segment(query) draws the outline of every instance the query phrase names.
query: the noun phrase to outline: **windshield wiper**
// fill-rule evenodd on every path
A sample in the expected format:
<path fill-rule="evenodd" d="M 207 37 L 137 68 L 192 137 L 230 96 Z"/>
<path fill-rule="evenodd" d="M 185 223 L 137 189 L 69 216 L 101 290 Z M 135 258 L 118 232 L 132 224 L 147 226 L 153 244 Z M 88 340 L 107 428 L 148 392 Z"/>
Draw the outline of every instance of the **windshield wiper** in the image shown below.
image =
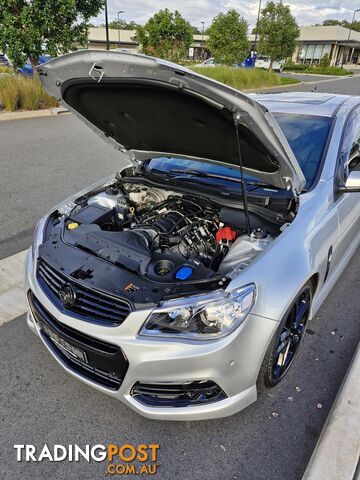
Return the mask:
<path fill-rule="evenodd" d="M 202 171 L 193 169 L 170 169 L 169 173 L 173 174 L 186 175 L 200 177 L 207 178 L 211 176 L 213 176 L 212 175 Z M 218 178 L 217 175 L 216 178 Z"/>
<path fill-rule="evenodd" d="M 236 183 L 241 184 L 241 179 L 235 177 L 207 172 L 202 171 L 193 169 L 172 169 L 167 172 L 162 170 L 156 169 L 152 169 L 147 173 L 155 173 L 162 174 L 167 176 L 171 176 L 175 180 L 190 180 L 191 182 L 191 177 L 204 178 L 211 178 L 216 179 L 223 180 Z M 281 189 L 271 184 L 254 180 L 245 180 L 246 187 L 262 188 L 266 188 L 271 189 L 278 192 Z"/>
<path fill-rule="evenodd" d="M 247 187 L 248 186 L 252 186 L 256 188 L 263 188 L 270 189 L 275 191 L 279 191 L 280 189 L 280 188 L 268 183 L 256 181 L 245 181 Z"/>
<path fill-rule="evenodd" d="M 172 169 L 171 168 L 170 173 L 179 174 L 180 176 L 181 177 L 176 176 L 174 177 L 175 179 L 182 178 L 183 175 L 188 175 L 191 177 L 207 178 L 211 178 L 229 181 L 239 183 L 241 183 L 241 180 L 234 177 L 224 175 L 205 172 L 203 172 L 198 170 L 186 169 L 188 170 L 176 169 Z"/>
<path fill-rule="evenodd" d="M 191 170 L 171 169 L 169 173 L 187 174 L 191 176 L 203 178 L 214 178 L 228 181 L 232 182 L 241 183 L 241 179 L 229 176 L 204 172 L 197 170 Z M 245 180 L 245 185 L 257 188 L 268 188 L 277 191 L 281 189 L 271 184 L 254 180 Z M 176 179 L 178 177 L 173 177 Z"/>

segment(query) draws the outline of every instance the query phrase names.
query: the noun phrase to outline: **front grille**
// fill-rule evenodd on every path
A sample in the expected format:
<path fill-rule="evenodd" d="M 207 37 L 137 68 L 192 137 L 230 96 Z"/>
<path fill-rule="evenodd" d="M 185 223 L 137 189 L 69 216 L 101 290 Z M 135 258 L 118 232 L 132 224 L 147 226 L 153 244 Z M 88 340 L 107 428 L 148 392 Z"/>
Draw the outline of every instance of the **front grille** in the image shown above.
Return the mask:
<path fill-rule="evenodd" d="M 42 337 L 48 346 L 70 369 L 100 385 L 117 391 L 120 387 L 128 367 L 128 362 L 120 347 L 103 341 L 87 335 L 59 322 L 38 300 L 30 290 L 28 293 L 28 300 L 31 311 L 35 321 L 39 327 Z M 86 360 L 77 357 L 70 353 L 67 349 L 60 346 L 59 341 L 67 342 L 64 344 L 75 348 L 82 353 Z"/>
<path fill-rule="evenodd" d="M 91 289 L 79 283 L 74 281 L 55 268 L 42 258 L 38 260 L 37 276 L 40 286 L 61 311 L 85 320 L 108 325 L 115 326 L 120 325 L 125 319 L 131 311 L 131 307 L 129 303 L 124 300 L 103 293 L 97 290 Z M 63 285 L 71 285 L 76 290 L 76 303 L 71 307 L 63 305 L 60 299 L 59 291 Z"/>

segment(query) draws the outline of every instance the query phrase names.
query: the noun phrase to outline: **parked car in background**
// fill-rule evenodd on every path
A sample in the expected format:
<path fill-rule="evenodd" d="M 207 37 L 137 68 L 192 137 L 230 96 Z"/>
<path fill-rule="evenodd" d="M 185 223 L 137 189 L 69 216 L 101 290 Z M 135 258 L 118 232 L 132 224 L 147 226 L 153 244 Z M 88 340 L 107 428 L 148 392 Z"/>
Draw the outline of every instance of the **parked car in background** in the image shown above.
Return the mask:
<path fill-rule="evenodd" d="M 0 66 L 10 66 L 10 64 L 9 60 L 6 55 L 0 53 Z"/>
<path fill-rule="evenodd" d="M 219 65 L 220 64 L 216 62 L 215 58 L 212 57 L 206 60 L 201 63 L 194 65 L 198 68 L 207 67 L 214 67 Z"/>
<path fill-rule="evenodd" d="M 195 65 L 196 68 L 209 67 L 216 67 L 224 65 L 219 62 L 214 59 L 216 58 L 211 57 L 203 62 Z M 234 64 L 233 63 L 232 67 L 237 68 L 243 68 L 249 66 L 244 63 L 246 62 L 239 62 Z"/>
<path fill-rule="evenodd" d="M 256 57 L 255 67 L 258 68 L 262 68 L 268 70 L 270 69 L 271 62 L 271 58 L 268 56 L 261 56 L 263 55 Z M 280 73 L 283 71 L 284 66 L 284 62 L 282 61 L 274 61 L 272 65 L 272 70 L 276 71 Z"/>
<path fill-rule="evenodd" d="M 24 65 L 22 68 L 17 69 L 17 73 L 28 76 L 33 76 L 33 68 L 31 62 L 28 60 Z M 43 55 L 39 57 L 39 61 L 38 65 L 40 65 L 52 59 L 52 57 L 48 55 Z"/>

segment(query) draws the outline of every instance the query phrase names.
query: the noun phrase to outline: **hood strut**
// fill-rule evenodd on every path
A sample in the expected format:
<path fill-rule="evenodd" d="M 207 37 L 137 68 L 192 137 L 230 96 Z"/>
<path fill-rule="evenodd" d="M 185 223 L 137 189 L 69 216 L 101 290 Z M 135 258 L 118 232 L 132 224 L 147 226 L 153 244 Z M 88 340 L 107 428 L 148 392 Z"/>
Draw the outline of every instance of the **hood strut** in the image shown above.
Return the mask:
<path fill-rule="evenodd" d="M 243 164 L 240 144 L 238 127 L 240 114 L 238 113 L 234 115 L 235 133 L 236 135 L 238 155 L 239 164 L 241 179 L 241 188 L 242 192 L 244 209 L 246 225 L 246 230 L 248 235 L 250 236 L 251 232 L 250 217 L 249 213 L 247 195 L 247 191 L 245 182 L 244 177 Z"/>

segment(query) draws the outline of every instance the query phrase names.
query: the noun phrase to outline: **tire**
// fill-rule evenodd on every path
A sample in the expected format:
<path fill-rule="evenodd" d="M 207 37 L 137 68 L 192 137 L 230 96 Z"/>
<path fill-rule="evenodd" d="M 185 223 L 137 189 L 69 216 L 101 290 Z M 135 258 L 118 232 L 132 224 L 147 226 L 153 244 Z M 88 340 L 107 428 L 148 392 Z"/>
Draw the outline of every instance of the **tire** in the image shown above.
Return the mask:
<path fill-rule="evenodd" d="M 257 382 L 257 386 L 259 393 L 275 386 L 284 378 L 292 364 L 295 357 L 298 352 L 301 341 L 304 337 L 311 309 L 311 305 L 313 294 L 313 286 L 310 280 L 303 287 L 289 308 L 281 322 L 269 346 L 262 363 Z M 294 323 L 296 313 L 298 318 Z"/>

